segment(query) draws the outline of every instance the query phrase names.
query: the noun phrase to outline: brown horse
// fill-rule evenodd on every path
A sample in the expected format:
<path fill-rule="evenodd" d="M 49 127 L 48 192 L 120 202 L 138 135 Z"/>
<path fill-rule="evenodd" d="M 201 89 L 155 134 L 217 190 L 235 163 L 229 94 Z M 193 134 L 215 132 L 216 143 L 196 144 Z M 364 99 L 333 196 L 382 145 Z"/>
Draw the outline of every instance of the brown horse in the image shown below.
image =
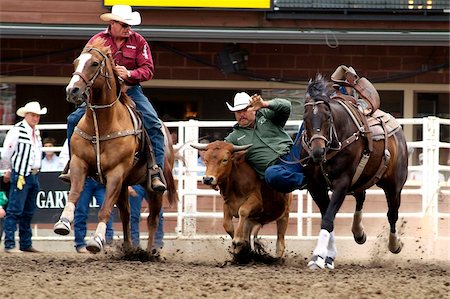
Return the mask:
<path fill-rule="evenodd" d="M 343 95 L 334 95 L 329 83 L 319 74 L 308 86 L 305 101 L 304 125 L 305 129 L 302 136 L 302 144 L 303 148 L 301 154 L 302 161 L 306 161 L 303 166 L 308 182 L 308 189 L 319 208 L 322 215 L 321 229 L 316 247 L 313 252 L 312 258 L 308 265 L 311 268 L 326 268 L 333 269 L 336 252 L 334 229 L 334 219 L 347 194 L 352 194 L 356 199 L 356 207 L 353 221 L 352 230 L 356 243 L 363 244 L 367 239 L 361 222 L 363 204 L 365 200 L 365 190 L 375 184 L 384 190 L 388 206 L 388 211 L 387 215 L 390 226 L 390 232 L 388 248 L 393 253 L 398 253 L 403 249 L 396 230 L 401 191 L 406 180 L 408 160 L 406 140 L 400 126 L 392 116 L 379 110 L 375 111 L 372 117 L 365 117 L 354 104 L 354 99 Z M 328 194 L 328 190 L 332 191 L 331 200 Z"/>
<path fill-rule="evenodd" d="M 71 158 L 70 162 L 71 184 L 68 202 L 65 207 L 58 222 L 54 226 L 55 233 L 65 235 L 70 234 L 70 228 L 74 218 L 74 210 L 85 182 L 87 176 L 94 177 L 106 185 L 106 193 L 104 202 L 98 213 L 99 223 L 93 238 L 87 242 L 87 249 L 94 253 L 101 251 L 105 242 L 106 225 L 114 206 L 118 206 L 123 227 L 124 239 L 124 248 L 130 248 L 130 210 L 128 198 L 128 186 L 138 184 L 142 185 L 147 191 L 149 206 L 149 215 L 147 220 L 149 235 L 147 251 L 151 251 L 155 232 L 158 224 L 163 194 L 151 190 L 150 178 L 148 177 L 149 143 L 148 137 L 136 112 L 132 101 L 121 89 L 121 82 L 116 71 L 109 47 L 104 46 L 104 39 L 96 39 L 91 44 L 86 46 L 79 57 L 74 62 L 75 71 L 71 80 L 66 89 L 68 102 L 77 104 L 86 103 L 87 107 L 85 114 L 77 125 L 77 133 L 71 137 Z M 172 142 L 167 129 L 164 125 L 165 131 L 165 161 L 164 174 L 168 188 L 167 192 L 169 203 L 174 204 L 177 200 L 177 195 L 171 170 L 173 166 L 174 156 Z"/>

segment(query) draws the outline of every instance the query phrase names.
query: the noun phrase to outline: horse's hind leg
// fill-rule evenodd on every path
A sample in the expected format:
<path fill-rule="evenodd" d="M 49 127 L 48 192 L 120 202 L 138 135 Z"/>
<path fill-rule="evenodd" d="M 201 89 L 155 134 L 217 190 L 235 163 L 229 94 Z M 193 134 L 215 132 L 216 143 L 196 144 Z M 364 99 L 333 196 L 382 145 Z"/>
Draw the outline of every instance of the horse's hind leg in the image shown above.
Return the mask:
<path fill-rule="evenodd" d="M 119 207 L 120 216 L 122 223 L 124 239 L 124 248 L 125 250 L 130 248 L 131 246 L 130 225 L 130 207 L 128 195 L 128 187 L 126 186 L 122 186 L 122 189 L 117 203 L 118 209 Z"/>
<path fill-rule="evenodd" d="M 149 215 L 147 218 L 147 226 L 149 235 L 147 245 L 147 252 L 152 253 L 157 253 L 155 248 L 155 252 L 153 252 L 153 244 L 155 233 L 157 229 L 159 222 L 159 215 L 161 210 L 162 204 L 162 192 L 151 192 L 147 189 L 149 210 Z"/>
<path fill-rule="evenodd" d="M 396 223 L 398 219 L 398 211 L 400 206 L 401 198 L 401 190 L 397 190 L 394 188 L 387 188 L 384 189 L 387 201 L 388 207 L 388 211 L 387 215 L 390 226 L 390 232 L 389 239 L 388 248 L 392 253 L 396 254 L 401 252 L 403 245 L 398 236 L 396 229 Z"/>
<path fill-rule="evenodd" d="M 355 242 L 359 244 L 364 244 L 366 241 L 367 237 L 365 232 L 364 231 L 364 227 L 362 224 L 362 217 L 363 213 L 362 210 L 365 199 L 366 193 L 365 191 L 361 192 L 358 192 L 354 194 L 354 196 L 356 200 L 356 205 L 352 226 L 352 231 L 354 238 Z"/>

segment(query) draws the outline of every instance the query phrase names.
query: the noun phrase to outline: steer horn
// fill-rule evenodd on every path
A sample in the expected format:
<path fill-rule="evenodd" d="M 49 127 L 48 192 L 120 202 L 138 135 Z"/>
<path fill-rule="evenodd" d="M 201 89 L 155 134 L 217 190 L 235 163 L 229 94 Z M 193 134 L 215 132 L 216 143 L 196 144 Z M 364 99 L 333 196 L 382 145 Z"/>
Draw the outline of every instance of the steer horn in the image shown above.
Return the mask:
<path fill-rule="evenodd" d="M 198 150 L 205 151 L 203 150 L 207 150 L 206 149 L 209 144 L 201 144 L 198 143 L 194 144 L 190 144 L 190 146 Z"/>
<path fill-rule="evenodd" d="M 242 146 L 234 145 L 233 148 L 233 152 L 246 150 L 252 146 L 252 144 L 248 144 L 246 145 L 240 145 Z"/>

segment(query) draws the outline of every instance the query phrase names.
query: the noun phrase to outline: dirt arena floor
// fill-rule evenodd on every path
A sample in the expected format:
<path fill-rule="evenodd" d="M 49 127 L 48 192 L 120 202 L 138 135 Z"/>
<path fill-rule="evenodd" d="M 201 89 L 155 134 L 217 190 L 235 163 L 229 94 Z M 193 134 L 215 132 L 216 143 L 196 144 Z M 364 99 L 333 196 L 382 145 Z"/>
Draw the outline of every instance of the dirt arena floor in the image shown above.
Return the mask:
<path fill-rule="evenodd" d="M 362 251 L 354 243 L 341 249 L 343 258 L 336 262 L 336 270 L 309 270 L 306 266 L 309 254 L 305 257 L 296 251 L 288 250 L 283 263 L 271 264 L 260 262 L 252 262 L 246 265 L 225 264 L 231 257 L 226 248 L 229 240 L 214 243 L 202 240 L 188 250 L 187 242 L 170 242 L 158 261 L 150 260 L 142 252 L 137 251 L 124 255 L 117 245 L 97 255 L 54 251 L 36 254 L 26 253 L 14 254 L 0 253 L 0 298 L 31 298 L 35 299 L 70 298 L 221 298 L 406 298 L 450 298 L 450 262 L 447 257 L 439 261 L 427 258 L 421 245 L 413 245 L 399 255 L 393 255 L 374 246 L 367 253 L 367 258 L 359 260 L 356 253 L 353 260 L 352 250 Z"/>

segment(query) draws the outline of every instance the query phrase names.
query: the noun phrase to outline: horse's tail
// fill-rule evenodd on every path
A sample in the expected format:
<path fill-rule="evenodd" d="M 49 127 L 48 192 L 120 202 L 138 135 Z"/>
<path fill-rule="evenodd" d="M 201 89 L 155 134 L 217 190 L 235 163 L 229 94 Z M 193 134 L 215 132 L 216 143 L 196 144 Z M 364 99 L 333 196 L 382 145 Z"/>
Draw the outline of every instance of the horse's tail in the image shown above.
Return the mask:
<path fill-rule="evenodd" d="M 167 158 L 165 158 L 164 172 L 165 182 L 166 180 L 167 193 L 167 197 L 168 201 L 171 206 L 177 204 L 178 200 L 177 188 L 176 187 L 175 182 L 172 171 L 172 167 L 171 167 Z"/>

